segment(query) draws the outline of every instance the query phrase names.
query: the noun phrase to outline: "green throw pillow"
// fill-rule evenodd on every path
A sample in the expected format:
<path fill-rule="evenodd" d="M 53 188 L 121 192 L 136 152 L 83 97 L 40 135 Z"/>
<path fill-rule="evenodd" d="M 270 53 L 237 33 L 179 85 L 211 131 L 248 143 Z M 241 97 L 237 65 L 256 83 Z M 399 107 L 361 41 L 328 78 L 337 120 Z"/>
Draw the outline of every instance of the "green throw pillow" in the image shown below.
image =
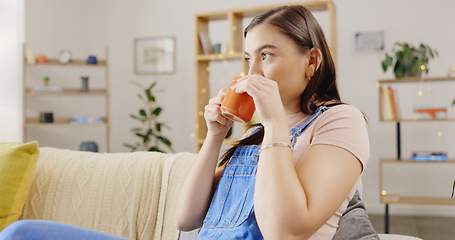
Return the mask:
<path fill-rule="evenodd" d="M 21 215 L 31 184 L 36 166 L 37 159 L 39 154 L 38 142 L 34 141 L 29 143 L 0 143 L 0 231 L 10 224 L 19 219 Z"/>

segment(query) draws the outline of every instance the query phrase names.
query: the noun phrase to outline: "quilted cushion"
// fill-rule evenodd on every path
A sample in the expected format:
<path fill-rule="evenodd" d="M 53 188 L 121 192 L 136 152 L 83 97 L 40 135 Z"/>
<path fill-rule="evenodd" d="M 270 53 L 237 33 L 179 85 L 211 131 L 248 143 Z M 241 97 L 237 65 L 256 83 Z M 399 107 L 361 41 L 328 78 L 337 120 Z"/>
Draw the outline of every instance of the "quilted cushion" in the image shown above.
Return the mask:
<path fill-rule="evenodd" d="M 0 143 L 0 231 L 13 222 L 18 220 L 21 215 L 32 181 L 38 156 L 39 155 L 38 142 L 34 141 L 29 143 Z"/>

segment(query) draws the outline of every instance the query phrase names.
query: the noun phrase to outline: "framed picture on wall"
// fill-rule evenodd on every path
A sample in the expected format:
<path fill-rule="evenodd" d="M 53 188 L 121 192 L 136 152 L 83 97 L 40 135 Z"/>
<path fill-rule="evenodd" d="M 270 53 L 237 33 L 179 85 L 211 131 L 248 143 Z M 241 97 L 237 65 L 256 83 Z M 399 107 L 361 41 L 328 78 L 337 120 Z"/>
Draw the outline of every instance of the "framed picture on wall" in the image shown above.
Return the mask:
<path fill-rule="evenodd" d="M 145 38 L 135 39 L 135 74 L 167 74 L 175 72 L 175 37 L 155 37 L 153 38 Z"/>

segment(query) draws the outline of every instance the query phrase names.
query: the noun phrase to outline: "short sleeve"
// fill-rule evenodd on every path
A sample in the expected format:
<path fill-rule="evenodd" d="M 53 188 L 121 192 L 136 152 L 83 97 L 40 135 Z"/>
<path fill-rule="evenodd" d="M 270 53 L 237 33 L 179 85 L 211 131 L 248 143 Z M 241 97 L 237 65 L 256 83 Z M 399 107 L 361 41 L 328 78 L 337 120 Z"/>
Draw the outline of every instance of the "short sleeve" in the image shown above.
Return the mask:
<path fill-rule="evenodd" d="M 314 123 L 311 145 L 324 144 L 336 146 L 344 149 L 352 153 L 362 164 L 362 170 L 364 169 L 370 158 L 370 153 L 369 140 L 366 120 L 362 112 L 357 108 L 351 105 L 344 104 L 342 105 L 334 106 L 319 117 Z"/>

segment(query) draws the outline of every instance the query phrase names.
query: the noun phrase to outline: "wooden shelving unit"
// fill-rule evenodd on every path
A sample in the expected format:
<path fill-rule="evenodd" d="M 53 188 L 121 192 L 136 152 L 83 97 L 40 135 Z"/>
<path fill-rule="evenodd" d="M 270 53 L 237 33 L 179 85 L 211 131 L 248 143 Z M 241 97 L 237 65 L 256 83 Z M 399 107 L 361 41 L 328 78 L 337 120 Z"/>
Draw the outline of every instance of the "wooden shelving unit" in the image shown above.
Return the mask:
<path fill-rule="evenodd" d="M 243 49 L 243 30 L 246 26 L 242 24 L 243 19 L 253 17 L 267 10 L 284 5 L 301 5 L 306 7 L 313 12 L 328 12 L 329 34 L 328 43 L 334 60 L 336 61 L 336 10 L 332 1 L 312 1 L 308 2 L 292 3 L 286 4 L 255 7 L 208 12 L 196 14 L 195 19 L 195 90 L 196 120 L 195 124 L 196 152 L 198 152 L 205 138 L 207 130 L 203 116 L 205 106 L 208 102 L 210 98 L 209 74 L 210 70 L 210 63 L 218 61 L 241 61 L 242 68 L 239 71 L 239 75 L 244 75 L 248 73 L 248 65 L 244 58 Z M 229 32 L 228 51 L 224 54 L 204 54 L 200 43 L 199 34 L 200 31 L 207 32 L 210 36 L 209 29 L 209 21 L 228 21 L 228 29 L 225 30 Z M 234 141 L 227 139 L 225 142 L 229 144 Z"/>
<path fill-rule="evenodd" d="M 105 60 L 98 60 L 96 64 L 88 64 L 87 60 L 79 59 L 72 59 L 70 63 L 66 64 L 62 64 L 56 59 L 47 59 L 47 63 L 40 63 L 30 64 L 26 61 L 24 55 L 23 66 L 23 89 L 22 93 L 23 97 L 23 141 L 27 141 L 28 129 L 32 127 L 36 128 L 63 127 L 106 127 L 106 148 L 107 152 L 111 152 L 110 129 L 110 104 L 108 64 L 108 50 L 106 47 L 105 54 Z M 27 112 L 28 106 L 27 102 L 29 98 L 52 97 L 69 97 L 78 98 L 95 97 L 105 98 L 105 116 L 102 116 L 102 122 L 76 123 L 72 122 L 70 117 L 54 117 L 54 123 L 41 123 L 38 118 L 27 116 Z M 98 89 L 91 89 L 87 92 L 81 92 L 81 88 L 64 88 L 59 92 L 35 92 L 30 88 L 27 87 L 27 72 L 29 68 L 39 68 L 41 67 L 72 68 L 88 69 L 93 68 L 100 68 L 104 69 L 104 88 Z M 69 109 L 67 114 L 72 114 Z M 25 45 L 24 47 L 24 54 L 25 52 Z"/>
<path fill-rule="evenodd" d="M 455 164 L 455 159 L 450 159 L 443 161 L 415 161 L 408 159 L 402 159 L 401 154 L 401 123 L 406 123 L 417 122 L 421 123 L 430 122 L 448 122 L 455 121 L 455 119 L 447 118 L 449 119 L 424 119 L 420 120 L 416 119 L 409 119 L 387 120 L 380 119 L 381 122 L 392 122 L 396 123 L 397 154 L 396 159 L 380 159 L 379 166 L 379 186 L 380 202 L 385 204 L 385 233 L 389 233 L 389 204 L 406 204 L 429 205 L 455 205 L 455 199 L 451 199 L 449 196 L 446 198 L 418 196 L 401 196 L 400 194 L 390 193 L 387 192 L 383 185 L 383 168 L 385 164 L 419 164 L 423 165 L 428 164 L 436 164 L 442 166 L 446 166 L 449 164 Z M 389 79 L 379 80 L 377 83 L 378 89 L 383 84 L 405 83 L 406 84 L 419 83 L 442 82 L 455 81 L 455 77 L 430 77 L 426 78 L 418 77 L 407 77 L 400 79 Z"/>

